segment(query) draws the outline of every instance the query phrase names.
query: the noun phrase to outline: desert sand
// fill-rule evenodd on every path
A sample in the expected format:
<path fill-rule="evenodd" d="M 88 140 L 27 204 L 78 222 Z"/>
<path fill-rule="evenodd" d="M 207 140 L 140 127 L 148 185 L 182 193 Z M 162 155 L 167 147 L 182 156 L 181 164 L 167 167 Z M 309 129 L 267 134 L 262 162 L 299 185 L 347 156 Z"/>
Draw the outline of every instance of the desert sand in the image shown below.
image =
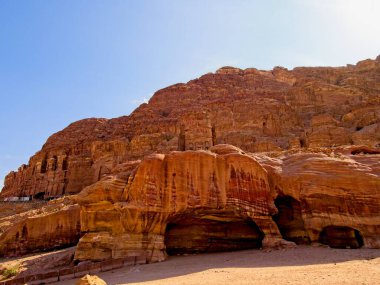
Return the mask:
<path fill-rule="evenodd" d="M 380 284 L 380 250 L 372 249 L 334 249 L 321 247 L 299 246 L 297 248 L 271 251 L 259 250 L 251 250 L 182 256 L 170 256 L 168 260 L 164 262 L 124 268 L 112 271 L 99 273 L 98 276 L 105 280 L 109 285 L 122 284 L 144 284 L 148 285 L 171 284 L 185 285 L 196 284 L 268 284 L 272 285 L 279 284 Z M 54 284 L 61 285 L 74 285 L 76 280 L 68 280 Z"/>

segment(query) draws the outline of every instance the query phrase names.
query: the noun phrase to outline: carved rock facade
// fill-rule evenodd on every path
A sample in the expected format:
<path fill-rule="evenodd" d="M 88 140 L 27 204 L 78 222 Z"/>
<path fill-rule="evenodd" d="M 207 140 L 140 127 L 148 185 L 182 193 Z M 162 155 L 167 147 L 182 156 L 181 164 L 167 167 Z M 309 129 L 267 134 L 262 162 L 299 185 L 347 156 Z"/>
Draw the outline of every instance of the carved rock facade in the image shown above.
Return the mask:
<path fill-rule="evenodd" d="M 380 195 L 380 57 L 344 67 L 296 68 L 292 70 L 277 67 L 270 71 L 225 67 L 184 84 L 177 84 L 158 91 L 147 104 L 143 104 L 129 116 L 112 119 L 87 119 L 76 122 L 50 137 L 40 151 L 32 156 L 28 164 L 7 175 L 1 197 L 26 196 L 45 198 L 76 194 L 69 199 L 71 204 L 48 207 L 40 213 L 36 210 L 0 219 L 0 255 L 17 254 L 76 243 L 82 233 L 76 254 L 78 260 L 99 260 L 139 255 L 151 262 L 163 260 L 167 253 L 204 252 L 266 246 L 277 247 L 293 245 L 285 240 L 301 243 L 320 242 L 336 247 L 380 247 Z"/>
<path fill-rule="evenodd" d="M 199 252 L 212 250 L 237 249 L 249 243 L 261 248 L 262 244 L 281 241 L 281 235 L 271 217 L 277 210 L 271 197 L 266 170 L 255 159 L 244 154 L 236 148 L 227 146 L 218 146 L 210 149 L 215 152 L 197 151 L 174 152 L 167 154 L 157 154 L 148 157 L 139 164 L 127 181 L 111 177 L 88 187 L 78 195 L 77 200 L 81 206 L 81 218 L 82 230 L 87 233 L 79 242 L 76 256 L 78 260 L 120 258 L 134 254 L 147 256 L 149 262 L 164 260 L 167 246 L 171 252 Z M 165 246 L 165 232 L 167 241 Z"/>
<path fill-rule="evenodd" d="M 285 154 L 280 158 L 271 158 L 265 155 L 245 154 L 234 146 L 218 145 L 207 151 L 187 151 L 153 155 L 146 158 L 126 180 L 111 176 L 87 188 L 79 194 L 77 200 L 81 206 L 81 218 L 82 230 L 87 233 L 80 240 L 75 257 L 80 260 L 98 260 L 131 256 L 142 256 L 150 262 L 165 260 L 166 254 L 206 252 L 251 248 L 291 246 L 286 240 L 302 244 L 313 242 L 321 242 L 334 247 L 357 248 L 363 246 L 380 249 L 380 179 L 379 154 L 369 155 L 352 155 L 349 149 L 344 149 L 338 154 L 305 153 Z"/>
<path fill-rule="evenodd" d="M 375 60 L 367 60 L 343 67 L 302 67 L 289 70 L 277 67 L 270 71 L 263 71 L 252 68 L 242 70 L 237 68 L 225 67 L 184 84 L 177 84 L 157 91 L 147 104 L 143 104 L 130 115 L 113 119 L 87 119 L 76 122 L 50 137 L 41 150 L 32 157 L 27 165 L 21 166 L 18 171 L 7 175 L 1 197 L 20 196 L 52 197 L 77 193 L 87 186 L 99 181 L 102 176 L 112 173 L 112 169 L 120 163 L 140 159 L 151 153 L 166 153 L 176 150 L 186 150 L 207 149 L 216 144 L 230 144 L 250 152 L 261 152 L 324 147 L 334 147 L 344 145 L 365 145 L 371 147 L 380 147 L 380 57 Z"/>

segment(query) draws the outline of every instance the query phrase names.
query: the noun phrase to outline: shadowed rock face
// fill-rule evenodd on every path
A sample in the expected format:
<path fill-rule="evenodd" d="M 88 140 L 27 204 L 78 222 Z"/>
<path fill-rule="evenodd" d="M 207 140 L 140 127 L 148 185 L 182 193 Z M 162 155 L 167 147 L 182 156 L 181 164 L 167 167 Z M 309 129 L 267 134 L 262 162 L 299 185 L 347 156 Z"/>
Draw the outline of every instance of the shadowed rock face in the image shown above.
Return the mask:
<path fill-rule="evenodd" d="M 184 84 L 177 84 L 157 91 L 147 104 L 143 104 L 130 115 L 109 120 L 92 118 L 75 122 L 63 130 L 51 136 L 40 151 L 30 158 L 29 164 L 20 166 L 19 171 L 8 174 L 5 180 L 5 185 L 1 193 L 1 197 L 38 195 L 48 197 L 77 193 L 85 187 L 94 183 L 105 175 L 112 173 L 112 169 L 120 163 L 140 159 L 151 153 L 166 153 L 176 150 L 207 149 L 214 145 L 228 143 L 250 152 L 275 151 L 294 148 L 317 147 L 330 147 L 344 145 L 365 145 L 373 148 L 380 143 L 380 60 L 365 60 L 357 64 L 344 67 L 319 67 L 311 68 L 302 67 L 289 70 L 277 67 L 270 71 L 263 71 L 252 68 L 242 70 L 237 68 L 225 67 Z"/>
<path fill-rule="evenodd" d="M 168 224 L 165 233 L 165 242 L 166 250 L 169 255 L 188 253 L 197 253 L 214 252 L 238 250 L 256 248 L 261 248 L 264 236 L 254 222 L 243 221 L 243 219 L 231 218 L 227 221 L 218 221 L 202 218 L 195 218 L 193 214 L 180 216 L 174 221 Z"/>
<path fill-rule="evenodd" d="M 286 239 L 297 243 L 298 244 L 306 244 L 310 243 L 309 237 L 305 229 L 300 202 L 296 200 L 290 196 L 278 196 L 275 200 L 275 204 L 278 209 L 278 213 L 272 217 L 278 226 L 282 236 Z"/>
<path fill-rule="evenodd" d="M 335 226 L 329 226 L 324 228 L 320 234 L 319 241 L 322 243 L 334 248 L 360 248 L 363 244 L 363 240 L 361 235 L 358 230 L 349 227 Z"/>

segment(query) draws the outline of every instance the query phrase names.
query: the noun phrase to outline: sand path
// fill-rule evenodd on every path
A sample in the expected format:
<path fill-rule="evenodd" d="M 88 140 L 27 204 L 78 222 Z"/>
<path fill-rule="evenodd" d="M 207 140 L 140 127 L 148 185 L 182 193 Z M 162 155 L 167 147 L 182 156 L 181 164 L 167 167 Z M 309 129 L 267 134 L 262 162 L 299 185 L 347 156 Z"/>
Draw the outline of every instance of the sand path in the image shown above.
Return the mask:
<path fill-rule="evenodd" d="M 259 285 L 292 284 L 380 284 L 380 250 L 368 249 L 346 250 L 304 246 L 299 246 L 298 248 L 266 252 L 262 250 L 250 250 L 234 252 L 180 256 L 171 256 L 166 262 L 136 266 L 97 274 L 110 285 L 119 284 L 145 284 L 149 285 L 170 284 L 186 285 L 195 284 L 255 284 Z M 74 279 L 54 284 L 61 285 L 75 284 Z"/>

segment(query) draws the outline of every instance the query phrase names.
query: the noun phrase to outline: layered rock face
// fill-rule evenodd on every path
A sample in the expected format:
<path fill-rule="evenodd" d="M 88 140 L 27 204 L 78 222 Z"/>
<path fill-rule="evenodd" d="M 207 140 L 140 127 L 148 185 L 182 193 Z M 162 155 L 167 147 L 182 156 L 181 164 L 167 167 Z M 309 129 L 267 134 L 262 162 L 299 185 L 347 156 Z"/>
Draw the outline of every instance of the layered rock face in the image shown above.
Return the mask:
<path fill-rule="evenodd" d="M 271 217 L 277 211 L 271 197 L 266 170 L 255 159 L 244 154 L 234 147 L 222 145 L 210 148 L 212 152 L 199 151 L 174 152 L 167 154 L 157 154 L 148 157 L 139 164 L 127 181 L 111 177 L 86 188 L 78 196 L 77 200 L 81 206 L 81 220 L 82 230 L 87 233 L 79 242 L 76 258 L 80 260 L 93 259 L 97 260 L 113 258 L 120 258 L 132 255 L 145 256 L 151 262 L 165 259 L 165 232 L 168 245 L 172 251 L 188 252 L 193 251 L 199 252 L 212 250 L 235 249 L 247 247 L 247 243 L 253 243 L 250 247 L 261 247 L 262 243 L 271 243 L 281 240 L 281 235 Z"/>
<path fill-rule="evenodd" d="M 359 149 L 354 147 L 325 153 L 300 153 L 284 155 L 279 158 L 270 158 L 266 156 L 255 154 L 254 157 L 268 170 L 272 189 L 276 190 L 277 196 L 275 203 L 280 212 L 273 218 L 279 226 L 282 235 L 285 239 L 294 241 L 298 243 L 304 243 L 309 241 L 327 243 L 323 232 L 341 232 L 342 240 L 347 232 L 347 237 L 353 236 L 355 229 L 360 236 L 358 240 L 362 239 L 365 246 L 380 249 L 380 154 L 356 154 Z M 334 246 L 337 240 L 333 238 L 330 245 Z M 341 229 L 347 227 L 346 231 Z"/>
<path fill-rule="evenodd" d="M 76 122 L 50 137 L 41 150 L 16 172 L 7 175 L 1 197 L 26 196 L 45 198 L 76 194 L 69 199 L 70 203 L 52 202 L 40 213 L 35 210 L 0 219 L 0 255 L 17 254 L 75 244 L 81 236 L 75 256 L 77 260 L 100 260 L 133 256 L 151 262 L 163 260 L 169 254 L 219 251 L 251 248 L 292 246 L 291 241 L 299 244 L 319 242 L 335 247 L 380 247 L 380 57 L 344 67 L 330 68 L 297 68 L 290 70 L 278 67 L 270 71 L 225 67 L 184 84 L 177 84 L 156 92 L 148 104 L 143 104 L 129 116 L 112 119 L 88 119 Z"/>
<path fill-rule="evenodd" d="M 50 202 L 46 205 L 39 208 L 18 214 L 0 218 L 0 256 L 14 256 L 51 249 L 74 245 L 77 243 L 80 237 L 80 207 L 70 199 L 64 198 Z"/>
<path fill-rule="evenodd" d="M 345 67 L 308 68 L 304 67 L 289 70 L 277 67 L 270 71 L 263 71 L 252 68 L 242 70 L 237 68 L 225 67 L 184 84 L 177 84 L 156 92 L 147 105 L 143 104 L 129 116 L 109 120 L 105 119 L 89 119 L 78 121 L 50 137 L 41 150 L 32 157 L 27 165 L 21 166 L 18 171 L 7 175 L 1 197 L 20 196 L 52 197 L 80 192 L 83 188 L 96 182 L 103 176 L 112 173 L 112 169 L 122 162 L 139 159 L 154 152 L 165 153 L 175 150 L 207 149 L 216 144 L 228 143 L 250 152 L 275 151 L 297 148 L 333 147 L 343 145 L 363 145 L 375 147 L 380 145 L 380 57 L 375 60 L 367 60 Z"/>
<path fill-rule="evenodd" d="M 245 154 L 234 146 L 218 145 L 207 151 L 186 151 L 152 155 L 141 162 L 127 180 L 111 176 L 86 188 L 78 196 L 77 200 L 81 206 L 81 216 L 82 230 L 86 233 L 78 245 L 75 257 L 80 260 L 97 260 L 135 256 L 146 258 L 150 262 L 165 260 L 166 252 L 170 254 L 219 251 L 249 248 L 289 246 L 282 238 L 301 244 L 320 241 L 333 247 L 356 248 L 363 246 L 380 249 L 380 155 L 351 155 L 352 149 L 344 149 L 336 153 L 283 153 L 278 159 L 256 154 Z"/>

